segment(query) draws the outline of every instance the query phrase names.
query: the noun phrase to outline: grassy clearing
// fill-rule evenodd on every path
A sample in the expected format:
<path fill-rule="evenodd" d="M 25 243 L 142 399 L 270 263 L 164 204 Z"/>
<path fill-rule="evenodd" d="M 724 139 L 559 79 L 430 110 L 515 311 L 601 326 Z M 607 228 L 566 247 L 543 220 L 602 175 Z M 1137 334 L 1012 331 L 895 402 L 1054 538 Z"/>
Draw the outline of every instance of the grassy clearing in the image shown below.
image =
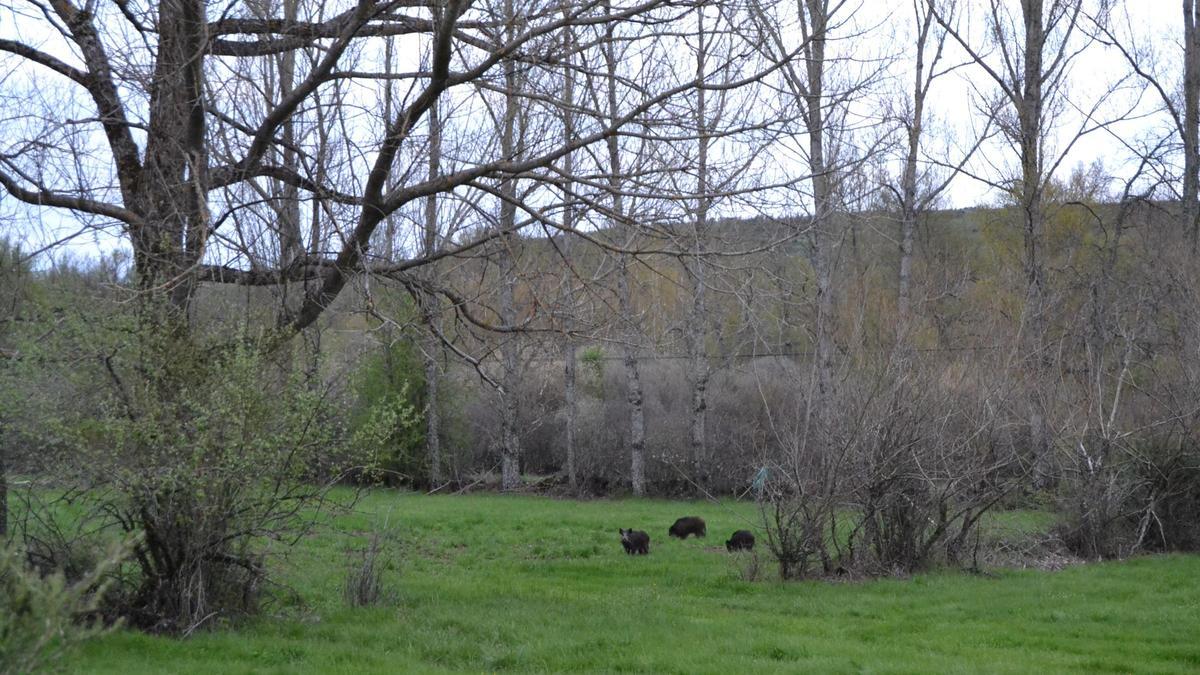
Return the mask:
<path fill-rule="evenodd" d="M 308 609 L 279 608 L 278 615 L 180 641 L 122 632 L 90 644 L 68 664 L 70 671 L 92 673 L 312 673 L 493 671 L 758 672 L 1196 672 L 1200 667 L 1200 556 L 1170 556 L 1072 568 L 1056 573 L 1006 571 L 994 578 L 953 573 L 854 584 L 743 582 L 722 543 L 729 533 L 753 520 L 752 506 L 636 500 L 579 502 L 507 496 L 427 497 L 383 492 L 368 497 L 357 514 L 340 518 L 335 529 L 305 540 L 283 565 L 283 576 L 302 596 Z M 368 530 L 385 520 L 396 529 L 405 545 L 387 580 L 397 597 L 392 605 L 367 609 L 346 609 L 341 596 L 347 545 L 364 543 Z M 701 515 L 710 526 L 707 540 L 668 541 L 666 529 L 680 515 Z M 645 528 L 652 536 L 650 556 L 624 556 L 618 540 L 617 527 Z M 1019 513 L 998 518 L 999 526 L 1034 527 L 1039 518 Z"/>

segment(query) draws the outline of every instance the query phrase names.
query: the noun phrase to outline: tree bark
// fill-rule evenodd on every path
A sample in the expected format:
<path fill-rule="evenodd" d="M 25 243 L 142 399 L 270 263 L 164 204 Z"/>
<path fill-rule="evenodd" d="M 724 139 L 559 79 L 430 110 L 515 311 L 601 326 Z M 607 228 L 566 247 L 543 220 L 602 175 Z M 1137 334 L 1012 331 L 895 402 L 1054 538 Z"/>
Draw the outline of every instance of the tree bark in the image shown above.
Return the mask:
<path fill-rule="evenodd" d="M 440 411 L 439 400 L 440 372 L 437 354 L 426 349 L 425 358 L 426 402 L 425 418 L 426 416 L 425 445 L 430 468 L 429 473 L 430 481 L 435 487 L 442 484 L 445 478 L 441 453 L 440 438 Z"/>
<path fill-rule="evenodd" d="M 7 461 L 8 448 L 4 424 L 0 421 L 0 538 L 6 537 L 8 532 L 8 500 Z"/>
<path fill-rule="evenodd" d="M 913 85 L 912 116 L 907 122 L 907 150 L 901 184 L 901 213 L 900 254 L 897 289 L 897 340 L 909 331 L 911 295 L 911 272 L 914 236 L 918 214 L 918 163 L 923 126 L 923 116 L 928 84 L 925 75 L 925 49 L 933 20 L 933 12 L 926 9 L 924 16 L 917 15 L 920 22 L 915 52 L 915 72 Z"/>
<path fill-rule="evenodd" d="M 626 374 L 630 441 L 630 477 L 631 489 L 636 496 L 644 496 L 646 487 L 644 470 L 645 430 L 643 396 L 637 353 L 637 324 L 635 319 L 630 286 L 629 255 L 618 254 L 618 301 L 623 325 L 623 358 Z M 635 233 L 630 225 L 621 191 L 623 180 L 619 142 L 615 134 L 607 138 L 609 169 L 608 179 L 611 195 L 615 231 L 623 234 L 627 244 L 633 240 Z M 615 37 L 613 28 L 610 23 L 606 27 L 603 51 L 606 69 L 606 92 L 609 123 L 614 123 L 618 118 Z M 603 6 L 606 11 L 611 11 L 611 2 L 605 0 Z"/>
<path fill-rule="evenodd" d="M 569 485 L 573 491 L 579 489 L 575 438 L 578 412 L 576 385 L 576 341 L 571 332 L 576 302 L 572 272 L 567 268 L 564 294 L 567 308 L 563 339 L 565 426 L 565 437 L 566 471 Z M 569 27 L 565 33 L 566 41 L 563 90 L 564 106 L 564 142 L 569 143 L 575 139 L 574 107 L 575 103 L 573 60 L 570 55 L 575 47 L 574 31 Z M 572 179 L 574 172 L 574 156 L 572 152 L 563 157 L 564 197 L 563 228 L 565 232 L 563 237 L 562 256 L 570 262 L 574 237 L 571 233 L 575 226 L 575 214 L 572 202 L 574 187 Z M 569 15 L 569 9 L 564 8 L 564 15 Z"/>
<path fill-rule="evenodd" d="M 707 327 L 706 288 L 706 265 L 703 257 L 711 200 L 708 183 L 708 156 L 709 146 L 706 89 L 698 88 L 695 116 L 695 126 L 698 140 L 697 159 L 697 197 L 694 217 L 692 273 L 692 294 L 693 300 L 686 333 L 690 364 L 691 396 L 690 442 L 693 479 L 703 486 L 708 483 L 704 465 L 706 458 L 706 420 L 707 400 L 706 391 L 711 372 L 706 353 Z M 697 79 L 704 78 L 707 50 L 704 22 L 704 5 L 697 7 Z"/>
<path fill-rule="evenodd" d="M 501 486 L 503 490 L 512 490 L 520 487 L 520 443 L 517 431 L 518 417 L 518 392 L 519 384 L 517 335 L 510 333 L 503 336 L 501 351 L 503 374 L 501 394 L 502 420 L 502 439 Z M 500 239 L 499 265 L 501 281 L 500 316 L 504 326 L 516 326 L 515 293 L 516 277 L 515 254 L 516 237 L 513 232 L 516 219 L 516 181 L 511 177 L 505 177 L 500 184 L 501 203 L 499 225 L 503 233 Z M 516 120 L 518 113 L 516 62 L 509 58 L 504 64 L 505 104 L 501 142 L 501 154 L 506 159 L 514 159 L 516 152 Z M 512 40 L 516 18 L 512 0 L 505 0 L 505 13 L 507 21 L 506 38 Z"/>
<path fill-rule="evenodd" d="M 304 248 L 301 233 L 299 188 L 293 183 L 276 181 L 278 194 L 281 201 L 279 212 L 279 267 L 281 271 L 287 269 L 292 262 L 304 256 Z M 279 101 L 272 101 L 273 106 L 290 96 L 294 89 L 296 73 L 296 50 L 287 50 L 278 56 L 279 88 Z M 300 173 L 298 158 L 294 149 L 296 141 L 294 116 L 289 116 L 282 126 L 283 143 L 281 160 L 283 165 Z M 284 21 L 295 22 L 298 18 L 298 0 L 283 0 Z"/>
<path fill-rule="evenodd" d="M 1023 83 L 1018 105 L 1019 137 L 1022 168 L 1021 201 L 1024 223 L 1024 258 L 1026 281 L 1024 352 L 1030 363 L 1031 380 L 1028 400 L 1030 450 L 1034 459 L 1035 483 L 1044 487 L 1049 478 L 1049 442 L 1044 410 L 1038 390 L 1044 383 L 1046 368 L 1043 352 L 1045 327 L 1044 276 L 1040 247 L 1044 228 L 1044 211 L 1042 181 L 1043 172 L 1040 141 L 1043 130 L 1043 52 L 1046 40 L 1044 25 L 1042 0 L 1023 0 L 1022 5 L 1025 30 Z"/>
<path fill-rule="evenodd" d="M 1200 171 L 1200 31 L 1197 24 L 1200 20 L 1200 0 L 1183 0 L 1184 26 L 1183 36 L 1184 58 L 1184 81 L 1183 85 L 1184 113 L 1182 136 L 1184 151 L 1184 170 L 1182 202 L 1183 226 L 1191 238 L 1192 251 L 1196 254 L 1200 239 Z"/>
<path fill-rule="evenodd" d="M 146 150 L 135 211 L 143 215 L 143 224 L 133 232 L 133 246 L 140 287 L 151 299 L 166 291 L 173 314 L 184 318 L 195 289 L 194 268 L 201 260 L 208 240 L 206 119 L 203 102 L 204 58 L 206 39 L 206 26 L 203 0 L 163 0 L 160 5 L 158 28 L 159 42 L 155 69 L 152 77 Z"/>
<path fill-rule="evenodd" d="M 833 251 L 836 241 L 831 179 L 826 161 L 823 106 L 826 37 L 828 6 L 821 0 L 806 0 L 810 34 L 806 63 L 807 87 L 804 113 L 809 145 L 809 168 L 812 175 L 813 203 L 813 221 L 810 239 L 816 284 L 816 350 L 817 388 L 815 405 L 818 425 L 823 441 L 828 441 L 833 430 L 833 398 L 834 393 L 833 370 L 834 336 L 836 328 L 834 298 L 832 285 Z"/>
<path fill-rule="evenodd" d="M 427 333 L 427 345 L 424 351 L 426 387 L 426 426 L 425 445 L 430 468 L 430 480 L 436 486 L 444 481 L 443 463 L 440 442 L 440 419 L 439 384 L 440 376 L 439 359 L 442 349 L 439 335 L 441 314 L 439 300 L 436 295 L 430 295 L 426 318 L 430 329 Z M 428 111 L 429 139 L 428 179 L 433 180 L 441 175 L 442 134 L 439 103 L 435 101 Z M 430 257 L 437 251 L 439 230 L 437 193 L 427 196 L 425 203 L 423 242 L 423 253 Z M 430 276 L 436 276 L 437 265 L 430 265 L 427 270 Z"/>

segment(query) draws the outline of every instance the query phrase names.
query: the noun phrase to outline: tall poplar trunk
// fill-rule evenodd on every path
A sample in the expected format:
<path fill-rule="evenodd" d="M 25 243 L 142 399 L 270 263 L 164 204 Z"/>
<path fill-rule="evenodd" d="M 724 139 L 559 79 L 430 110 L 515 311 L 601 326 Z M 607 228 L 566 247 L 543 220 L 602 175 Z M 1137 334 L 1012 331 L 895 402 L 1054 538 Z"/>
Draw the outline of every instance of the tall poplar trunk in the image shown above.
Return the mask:
<path fill-rule="evenodd" d="M 707 475 L 703 468 L 706 457 L 706 420 L 707 400 L 706 391 L 710 375 L 710 368 L 706 353 L 707 323 L 706 292 L 706 267 L 703 255 L 711 200 L 708 182 L 708 152 L 709 148 L 706 89 L 698 88 L 695 123 L 698 138 L 697 173 L 697 195 L 694 219 L 693 246 L 692 294 L 693 300 L 686 333 L 690 364 L 691 398 L 690 447 L 693 479 L 703 485 L 707 484 Z M 703 4 L 697 10 L 697 32 L 698 42 L 696 76 L 698 80 L 704 76 L 707 52 Z"/>
<path fill-rule="evenodd" d="M 926 10 L 919 27 L 916 48 L 915 73 L 913 83 L 913 103 L 912 118 L 908 121 L 905 163 L 901 183 L 900 253 L 897 290 L 897 339 L 901 339 L 910 329 L 911 309 L 911 272 L 914 236 L 919 209 L 917 192 L 918 164 L 923 126 L 923 116 L 928 84 L 925 75 L 925 48 L 933 21 L 933 11 Z"/>
<path fill-rule="evenodd" d="M 430 481 L 436 486 L 441 484 L 445 479 L 440 441 L 440 407 L 439 394 L 441 374 L 439 364 L 442 347 L 439 336 L 441 315 L 439 297 L 431 294 L 428 300 L 426 320 L 429 326 L 426 336 L 426 346 L 424 350 L 426 390 L 426 421 L 425 444 L 429 467 Z M 428 179 L 433 180 L 441 175 L 442 134 L 439 103 L 435 101 L 427 113 L 429 128 L 429 150 Z M 424 217 L 423 253 L 427 258 L 437 252 L 439 231 L 437 194 L 433 193 L 426 197 Z M 439 266 L 435 264 L 427 266 L 428 273 L 434 277 Z M 435 10 L 435 21 L 440 19 L 439 13 Z"/>
<path fill-rule="evenodd" d="M 1200 0 L 1183 0 L 1184 26 L 1183 38 L 1184 54 L 1184 84 L 1183 89 L 1184 111 L 1182 138 L 1184 149 L 1184 169 L 1182 201 L 1183 227 L 1189 233 L 1194 254 L 1200 242 L 1200 173 L 1200 32 L 1197 25 L 1200 21 Z"/>
<path fill-rule="evenodd" d="M 432 296 L 428 298 L 427 319 L 430 330 L 425 332 L 424 367 L 426 390 L 425 423 L 425 446 L 429 467 L 429 475 L 431 483 L 438 486 L 445 481 L 445 463 L 442 455 L 440 413 L 440 389 L 442 374 L 440 366 L 442 347 L 439 335 L 441 328 L 441 310 L 439 298 Z"/>
<path fill-rule="evenodd" d="M 806 63 L 807 85 L 805 113 L 809 144 L 809 166 L 812 177 L 814 214 L 810 239 L 812 260 L 816 279 L 816 350 L 817 390 L 814 405 L 821 439 L 828 440 L 833 428 L 833 362 L 835 322 L 832 281 L 833 251 L 836 241 L 831 182 L 825 157 L 823 101 L 827 12 L 826 4 L 821 0 L 807 0 L 811 34 Z"/>
<path fill-rule="evenodd" d="M 645 495 L 645 426 L 642 388 L 637 353 L 638 333 L 631 296 L 631 281 L 627 254 L 618 254 L 618 302 L 623 324 L 623 358 L 626 374 L 630 440 L 630 482 L 633 493 L 638 496 Z M 615 231 L 623 233 L 627 244 L 635 234 L 629 224 L 622 195 L 622 176 L 619 140 L 613 135 L 608 137 L 609 180 Z M 609 121 L 614 123 L 618 116 L 616 81 L 615 31 L 610 23 L 606 25 L 605 40 L 603 51 L 606 68 L 606 89 Z M 605 0 L 604 5 L 605 11 L 611 11 L 611 3 Z"/>
<path fill-rule="evenodd" d="M 1044 408 L 1038 391 L 1045 384 L 1048 365 L 1043 351 L 1045 336 L 1044 275 L 1040 249 L 1044 225 L 1044 209 L 1042 185 L 1043 172 L 1040 141 L 1042 134 L 1044 104 L 1043 89 L 1043 54 L 1046 38 L 1044 27 L 1042 0 L 1023 0 L 1022 4 L 1025 33 L 1023 60 L 1025 76 L 1017 103 L 1020 153 L 1022 165 L 1020 204 L 1022 210 L 1026 288 L 1022 350 L 1030 365 L 1027 402 L 1030 452 L 1033 459 L 1035 485 L 1044 486 L 1049 483 L 1049 437 Z"/>
<path fill-rule="evenodd" d="M 502 437 L 501 486 L 503 490 L 512 490 L 520 487 L 520 443 L 517 431 L 518 417 L 518 343 L 516 334 L 508 333 L 503 336 L 501 351 L 503 375 L 501 389 Z M 500 184 L 501 203 L 499 225 L 504 234 L 500 238 L 499 266 L 501 278 L 500 318 L 505 326 L 514 326 L 516 322 L 514 291 L 516 283 L 515 250 L 516 238 L 513 232 L 516 219 L 516 180 L 507 176 Z M 504 62 L 505 102 L 500 154 L 507 160 L 515 157 L 516 139 L 516 120 L 518 111 L 516 63 L 510 59 Z M 516 18 L 512 0 L 505 0 L 505 16 L 507 21 L 506 38 L 510 42 L 514 38 Z"/>
<path fill-rule="evenodd" d="M 564 292 L 568 314 L 564 320 L 565 325 L 563 339 L 564 382 L 566 471 L 569 484 L 573 491 L 578 489 L 576 446 L 576 430 L 578 409 L 576 386 L 576 342 L 571 332 L 576 301 L 571 270 L 567 267 Z M 563 213 L 563 239 L 562 254 L 569 262 L 574 242 L 575 212 L 572 204 L 574 185 L 571 179 L 574 171 L 574 156 L 572 152 L 563 157 L 564 199 L 567 203 Z M 569 26 L 566 30 L 566 47 L 567 54 L 564 73 L 563 94 L 565 107 L 564 120 L 565 143 L 570 143 L 575 139 L 574 108 L 574 89 L 575 83 L 571 53 L 575 46 L 573 31 Z M 564 14 L 569 16 L 569 10 L 564 8 Z"/>

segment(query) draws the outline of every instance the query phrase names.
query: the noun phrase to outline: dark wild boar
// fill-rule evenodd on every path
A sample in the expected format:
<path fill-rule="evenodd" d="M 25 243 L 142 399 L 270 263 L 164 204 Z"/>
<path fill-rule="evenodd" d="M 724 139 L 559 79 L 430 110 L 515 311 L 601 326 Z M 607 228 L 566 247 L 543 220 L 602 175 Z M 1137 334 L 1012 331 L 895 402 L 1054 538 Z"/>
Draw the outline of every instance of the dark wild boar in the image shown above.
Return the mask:
<path fill-rule="evenodd" d="M 755 542 L 755 537 L 749 530 L 738 530 L 733 533 L 730 539 L 726 541 L 726 547 L 728 552 L 740 551 L 744 550 L 749 551 L 753 549 Z"/>
<path fill-rule="evenodd" d="M 701 537 L 706 537 L 706 525 L 704 520 L 698 517 L 690 516 L 680 518 L 669 528 L 669 536 L 685 539 L 690 535 Z"/>
<path fill-rule="evenodd" d="M 630 555 L 640 554 L 644 555 L 649 553 L 650 536 L 645 532 L 628 529 L 619 529 L 622 544 L 626 553 Z"/>

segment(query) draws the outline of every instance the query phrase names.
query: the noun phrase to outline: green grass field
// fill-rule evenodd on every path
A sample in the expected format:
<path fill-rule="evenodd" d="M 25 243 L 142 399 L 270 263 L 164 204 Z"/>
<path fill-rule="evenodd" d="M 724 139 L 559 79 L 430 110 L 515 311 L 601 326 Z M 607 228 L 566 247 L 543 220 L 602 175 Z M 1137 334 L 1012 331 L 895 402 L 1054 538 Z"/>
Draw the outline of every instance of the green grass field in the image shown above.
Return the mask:
<path fill-rule="evenodd" d="M 1200 556 L 1167 556 L 1074 567 L 1059 572 L 1009 571 L 991 577 L 952 573 L 861 583 L 743 581 L 722 543 L 729 533 L 753 520 L 753 506 L 637 500 L 581 502 L 506 496 L 428 497 L 381 491 L 360 502 L 358 514 L 337 518 L 336 526 L 310 536 L 280 564 L 282 578 L 303 597 L 303 606 L 273 606 L 267 617 L 178 640 L 121 631 L 90 644 L 67 661 L 68 671 L 84 673 L 313 673 L 494 671 L 753 672 L 1200 672 Z M 348 609 L 342 598 L 347 546 L 361 546 L 369 529 L 386 522 L 402 543 L 384 579 L 394 594 L 394 602 L 370 609 Z M 709 521 L 706 540 L 669 540 L 665 531 L 677 516 L 695 514 Z M 653 537 L 650 556 L 626 557 L 618 541 L 617 527 L 645 528 Z M 1037 517 L 1001 514 L 996 524 L 1015 530 L 1037 526 Z"/>

